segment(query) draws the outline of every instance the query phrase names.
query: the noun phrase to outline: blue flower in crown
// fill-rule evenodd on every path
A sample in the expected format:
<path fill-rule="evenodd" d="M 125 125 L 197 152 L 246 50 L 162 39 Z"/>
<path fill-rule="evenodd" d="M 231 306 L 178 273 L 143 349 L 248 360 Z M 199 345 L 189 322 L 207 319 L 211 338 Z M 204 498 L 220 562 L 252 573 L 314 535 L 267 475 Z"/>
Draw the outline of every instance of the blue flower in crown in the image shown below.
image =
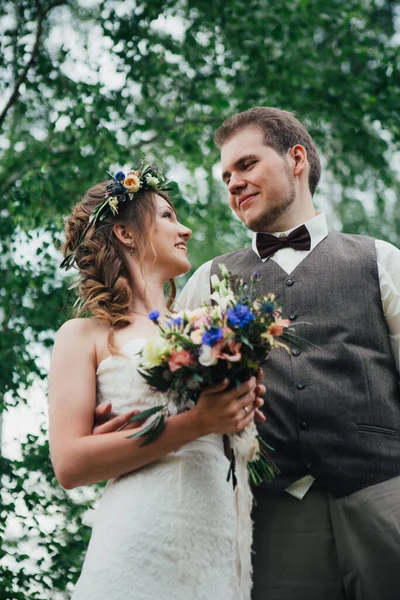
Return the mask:
<path fill-rule="evenodd" d="M 120 182 L 124 180 L 125 179 L 125 175 L 122 171 L 118 171 L 115 175 L 115 180 L 118 182 Z"/>
<path fill-rule="evenodd" d="M 116 195 L 121 195 L 127 192 L 125 188 L 122 184 L 118 184 L 113 187 L 113 193 Z"/>

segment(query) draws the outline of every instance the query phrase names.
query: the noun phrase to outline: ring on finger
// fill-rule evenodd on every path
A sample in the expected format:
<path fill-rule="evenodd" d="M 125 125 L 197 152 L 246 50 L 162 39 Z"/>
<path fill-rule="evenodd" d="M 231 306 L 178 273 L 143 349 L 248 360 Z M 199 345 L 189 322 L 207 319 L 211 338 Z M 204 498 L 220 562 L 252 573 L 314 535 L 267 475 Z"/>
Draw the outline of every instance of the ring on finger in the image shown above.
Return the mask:
<path fill-rule="evenodd" d="M 249 410 L 247 406 L 245 407 L 244 408 L 244 409 L 246 416 L 249 414 Z"/>

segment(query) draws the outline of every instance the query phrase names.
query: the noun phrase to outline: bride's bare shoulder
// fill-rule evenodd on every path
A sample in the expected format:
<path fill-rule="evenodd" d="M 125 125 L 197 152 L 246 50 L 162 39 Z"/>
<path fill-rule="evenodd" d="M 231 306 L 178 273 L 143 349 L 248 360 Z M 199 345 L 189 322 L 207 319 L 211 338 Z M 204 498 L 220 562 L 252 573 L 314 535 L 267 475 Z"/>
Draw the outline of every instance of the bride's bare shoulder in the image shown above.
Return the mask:
<path fill-rule="evenodd" d="M 78 341 L 86 346 L 95 346 L 99 339 L 104 338 L 107 334 L 107 326 L 95 318 L 75 318 L 65 322 L 57 332 L 56 340 L 56 344 L 67 344 L 72 343 L 75 345 Z"/>
<path fill-rule="evenodd" d="M 100 331 L 104 331 L 105 325 L 101 323 L 98 319 L 90 317 L 91 318 L 74 318 L 67 321 L 63 323 L 59 330 L 57 335 L 61 334 L 63 335 L 74 334 L 83 335 L 87 335 L 91 333 L 96 333 Z"/>

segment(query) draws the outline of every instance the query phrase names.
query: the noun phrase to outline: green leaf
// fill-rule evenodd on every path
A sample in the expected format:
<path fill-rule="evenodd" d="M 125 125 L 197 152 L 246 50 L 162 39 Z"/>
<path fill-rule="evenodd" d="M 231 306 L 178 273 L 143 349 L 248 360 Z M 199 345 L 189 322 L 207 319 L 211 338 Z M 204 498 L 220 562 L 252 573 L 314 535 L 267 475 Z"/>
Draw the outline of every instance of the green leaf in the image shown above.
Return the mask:
<path fill-rule="evenodd" d="M 164 415 L 161 415 L 153 430 L 149 433 L 148 437 L 144 440 L 141 446 L 144 446 L 149 444 L 157 438 L 159 437 L 165 426 L 165 419 Z"/>
<path fill-rule="evenodd" d="M 164 409 L 165 407 L 164 405 L 160 405 L 145 410 L 131 417 L 128 422 L 134 422 L 139 421 L 145 419 L 159 411 Z"/>
<path fill-rule="evenodd" d="M 160 414 L 142 429 L 134 434 L 127 437 L 129 438 L 126 439 L 135 439 L 144 436 L 148 433 L 153 430 L 153 428 L 157 426 L 158 423 L 160 418 Z"/>

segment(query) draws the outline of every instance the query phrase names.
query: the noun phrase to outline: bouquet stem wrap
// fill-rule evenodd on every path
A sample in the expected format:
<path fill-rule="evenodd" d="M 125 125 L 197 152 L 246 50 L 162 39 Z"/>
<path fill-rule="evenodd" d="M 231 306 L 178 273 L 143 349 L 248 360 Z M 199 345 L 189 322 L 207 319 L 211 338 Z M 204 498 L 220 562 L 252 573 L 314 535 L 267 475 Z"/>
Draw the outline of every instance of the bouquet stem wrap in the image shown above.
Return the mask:
<path fill-rule="evenodd" d="M 236 565 L 238 576 L 238 600 L 250 600 L 250 593 L 252 585 L 252 571 L 251 554 L 253 531 L 253 525 L 251 517 L 251 513 L 253 498 L 249 480 L 248 462 L 258 459 L 259 449 L 256 426 L 253 421 L 239 434 L 229 435 L 230 444 L 232 449 L 235 460 L 235 474 L 236 478 L 235 499 L 237 518 L 236 529 L 237 527 L 236 542 Z"/>

